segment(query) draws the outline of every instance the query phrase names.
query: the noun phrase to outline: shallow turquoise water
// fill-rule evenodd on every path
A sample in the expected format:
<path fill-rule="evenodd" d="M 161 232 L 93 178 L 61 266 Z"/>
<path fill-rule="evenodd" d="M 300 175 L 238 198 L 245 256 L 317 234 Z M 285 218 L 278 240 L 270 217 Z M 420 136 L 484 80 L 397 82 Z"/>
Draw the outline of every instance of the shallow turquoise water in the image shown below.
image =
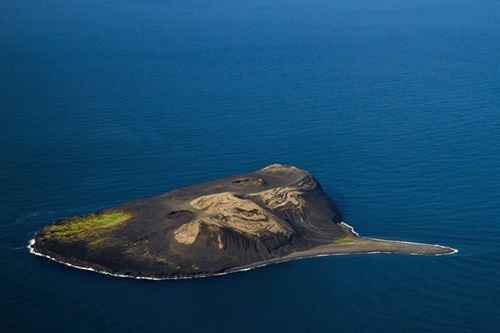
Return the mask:
<path fill-rule="evenodd" d="M 1 302 L 2 324 L 11 332 L 52 331 L 93 332 L 174 332 L 181 331 L 234 332 L 278 331 L 293 332 L 498 332 L 500 321 L 500 227 L 497 220 L 500 213 L 500 1 L 447 0 L 402 2 L 394 0 L 231 1 L 89 0 L 15 0 L 0 3 L 0 124 L 2 216 L 0 223 Z M 82 213 L 221 176 L 256 169 L 273 162 L 292 163 L 311 171 L 340 206 L 348 222 L 364 235 L 444 244 L 459 248 L 460 254 L 448 257 L 425 257 L 380 255 L 321 258 L 285 264 L 219 278 L 174 282 L 148 282 L 116 279 L 66 268 L 27 254 L 24 245 L 37 229 L 59 217 Z"/>

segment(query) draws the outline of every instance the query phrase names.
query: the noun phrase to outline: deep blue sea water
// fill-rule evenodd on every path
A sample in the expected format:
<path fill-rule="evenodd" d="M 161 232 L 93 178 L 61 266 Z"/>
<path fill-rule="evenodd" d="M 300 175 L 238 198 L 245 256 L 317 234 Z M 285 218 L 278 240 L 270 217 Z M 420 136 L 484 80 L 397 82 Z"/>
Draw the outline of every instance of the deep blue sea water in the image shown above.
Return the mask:
<path fill-rule="evenodd" d="M 9 332 L 410 332 L 500 332 L 500 2 L 496 0 L 332 0 L 120 0 L 9 0 L 0 2 L 0 208 L 0 308 L 2 331 Z M 29 255 L 24 247 L 35 231 L 57 218 L 86 212 L 226 175 L 256 169 L 273 162 L 293 163 L 312 172 L 342 209 L 346 220 L 364 235 L 444 244 L 460 249 L 458 256 L 438 257 L 373 255 L 320 258 L 290 263 L 222 277 L 188 281 L 147 282 L 113 278 L 75 270 Z"/>

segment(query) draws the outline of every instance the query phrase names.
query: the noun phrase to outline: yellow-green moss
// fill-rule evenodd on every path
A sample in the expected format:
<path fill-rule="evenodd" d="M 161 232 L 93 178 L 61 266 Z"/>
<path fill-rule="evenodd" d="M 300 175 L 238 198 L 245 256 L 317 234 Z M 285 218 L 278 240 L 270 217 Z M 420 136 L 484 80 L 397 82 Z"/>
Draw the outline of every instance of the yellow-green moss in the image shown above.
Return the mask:
<path fill-rule="evenodd" d="M 103 232 L 111 229 L 126 221 L 132 217 L 130 213 L 122 211 L 109 211 L 111 212 L 95 213 L 83 216 L 74 217 L 60 223 L 47 226 L 42 232 L 45 237 L 66 241 L 85 239 L 94 238 L 91 236 L 97 236 Z"/>

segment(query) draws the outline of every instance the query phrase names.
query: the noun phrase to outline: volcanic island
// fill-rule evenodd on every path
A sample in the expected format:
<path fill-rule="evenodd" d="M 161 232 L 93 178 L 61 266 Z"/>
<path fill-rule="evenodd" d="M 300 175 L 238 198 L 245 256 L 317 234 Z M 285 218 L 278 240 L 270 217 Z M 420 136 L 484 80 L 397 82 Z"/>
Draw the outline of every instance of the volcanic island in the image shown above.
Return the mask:
<path fill-rule="evenodd" d="M 156 196 L 127 203 L 85 215 L 66 218 L 56 221 L 40 230 L 29 243 L 28 248 L 31 253 L 72 267 L 120 277 L 156 280 L 191 278 L 221 275 L 289 261 L 321 256 L 356 254 L 389 253 L 417 255 L 446 255 L 456 253 L 456 249 L 447 246 L 361 237 L 351 226 L 344 222 L 334 202 L 327 196 L 318 182 L 309 172 L 290 165 L 273 164 L 256 171 L 179 189 Z"/>

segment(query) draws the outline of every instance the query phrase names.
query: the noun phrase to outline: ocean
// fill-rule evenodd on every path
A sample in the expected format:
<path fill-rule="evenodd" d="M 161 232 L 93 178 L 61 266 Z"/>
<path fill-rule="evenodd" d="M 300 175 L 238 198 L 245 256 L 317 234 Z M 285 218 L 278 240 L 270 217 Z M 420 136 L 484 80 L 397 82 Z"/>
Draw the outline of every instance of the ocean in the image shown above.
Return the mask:
<path fill-rule="evenodd" d="M 14 0 L 0 2 L 0 180 L 2 197 L 0 227 L 0 309 L 3 330 L 7 332 L 351 332 L 493 332 L 500 331 L 500 8 L 499 0 L 418 0 L 414 1 L 322 0 L 217 0 Z M 115 278 L 69 268 L 29 254 L 25 245 L 37 230 L 58 218 L 83 213 L 227 175 L 254 170 L 275 162 L 292 164 L 311 171 L 343 212 L 344 219 L 364 236 L 443 244 L 459 249 L 458 255 L 435 257 L 391 255 L 365 255 L 326 257 L 282 264 L 216 278 L 157 282 Z"/>

